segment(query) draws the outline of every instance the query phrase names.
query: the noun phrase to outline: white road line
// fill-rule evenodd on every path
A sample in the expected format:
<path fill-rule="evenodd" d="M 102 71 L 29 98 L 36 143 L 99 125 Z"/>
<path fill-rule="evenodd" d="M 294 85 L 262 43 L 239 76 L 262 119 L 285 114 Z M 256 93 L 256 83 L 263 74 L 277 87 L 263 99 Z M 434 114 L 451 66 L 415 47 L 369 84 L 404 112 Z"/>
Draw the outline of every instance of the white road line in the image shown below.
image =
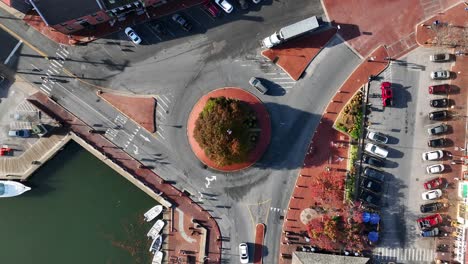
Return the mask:
<path fill-rule="evenodd" d="M 50 60 L 52 65 L 56 65 L 56 67 L 62 68 L 62 66 L 58 61 L 54 60 Z"/>
<path fill-rule="evenodd" d="M 161 96 L 164 97 L 168 102 L 168 103 L 172 102 L 164 95 Z"/>
<path fill-rule="evenodd" d="M 159 98 L 159 102 L 160 100 L 163 104 L 164 103 L 165 106 L 168 107 L 168 103 L 167 105 L 166 103 L 163 99 L 163 97 L 162 99 L 159 95 L 157 98 Z M 169 100 L 168 99 L 168 101 L 169 101 Z"/>
<path fill-rule="evenodd" d="M 161 108 L 163 112 L 166 112 L 165 108 L 161 105 L 163 104 L 159 104 L 156 106 Z M 165 104 L 164 101 L 160 100 L 161 103 Z"/>
<path fill-rule="evenodd" d="M 153 34 L 154 35 L 160 40 L 158 41 L 162 41 L 162 38 L 160 37 L 159 36 L 151 27 L 152 26 L 150 26 L 146 23 L 144 24 Z"/>
<path fill-rule="evenodd" d="M 195 19 L 188 13 L 183 13 L 189 17 L 200 26 L 202 26 L 202 24 L 200 23 Z"/>
<path fill-rule="evenodd" d="M 56 53 L 60 56 L 61 55 L 63 55 L 64 58 L 67 58 L 68 56 L 68 54 L 64 52 L 62 51 L 64 50 L 60 50 Z"/>
<path fill-rule="evenodd" d="M 69 53 L 65 46 L 61 46 L 62 49 L 60 50 L 66 53 L 66 54 L 70 54 Z"/>
<path fill-rule="evenodd" d="M 201 8 L 200 8 L 204 14 L 208 16 L 212 21 L 217 21 L 209 14 L 208 13 L 206 10 L 207 9 Z"/>
<path fill-rule="evenodd" d="M 166 117 L 158 110 L 157 109 L 157 113 L 159 113 L 159 115 L 162 119 L 166 119 Z"/>
<path fill-rule="evenodd" d="M 158 131 L 157 130 L 157 134 L 162 138 L 165 140 L 164 136 L 162 136 L 162 134 Z"/>
<path fill-rule="evenodd" d="M 61 73 L 60 72 L 54 68 L 49 68 L 57 74 Z"/>
<path fill-rule="evenodd" d="M 61 56 L 63 55 L 61 54 L 57 52 L 56 51 L 56 55 L 58 55 L 61 59 L 65 60 L 65 57 Z"/>
<path fill-rule="evenodd" d="M 43 92 L 49 95 L 50 95 L 50 92 L 44 89 L 41 89 Z"/>
<path fill-rule="evenodd" d="M 283 79 L 287 79 L 291 80 L 291 78 L 287 77 L 274 77 L 276 78 L 271 78 L 274 79 L 280 80 Z"/>
<path fill-rule="evenodd" d="M 247 64 L 242 64 L 239 66 L 246 67 L 251 66 L 253 65 Z"/>
<path fill-rule="evenodd" d="M 51 88 L 44 84 L 40 85 L 50 91 L 53 90 Z"/>
<path fill-rule="evenodd" d="M 36 66 L 32 64 L 30 64 L 32 67 L 39 71 L 41 71 L 39 70 L 41 69 Z"/>
<path fill-rule="evenodd" d="M 276 82 L 276 84 L 294 84 L 297 82 Z"/>
<path fill-rule="evenodd" d="M 164 128 L 163 130 L 162 126 L 158 126 L 158 129 L 164 132 Z"/>
<path fill-rule="evenodd" d="M 20 40 L 13 49 L 10 53 L 8 57 L 6 59 L 3 64 L 8 64 L 8 63 L 13 55 L 14 55 L 19 47 L 23 42 L 24 41 Z"/>

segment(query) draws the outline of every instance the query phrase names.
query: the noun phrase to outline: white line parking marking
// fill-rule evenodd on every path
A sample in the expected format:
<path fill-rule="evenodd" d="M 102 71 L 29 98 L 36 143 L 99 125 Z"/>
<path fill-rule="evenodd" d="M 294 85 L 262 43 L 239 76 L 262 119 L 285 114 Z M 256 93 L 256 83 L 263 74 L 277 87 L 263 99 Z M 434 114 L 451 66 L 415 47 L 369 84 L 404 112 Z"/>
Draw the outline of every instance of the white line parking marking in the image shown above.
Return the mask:
<path fill-rule="evenodd" d="M 294 84 L 297 82 L 275 82 L 278 84 Z"/>
<path fill-rule="evenodd" d="M 196 23 L 200 26 L 202 26 L 202 24 L 200 23 L 189 14 L 187 13 L 183 13 L 189 17 Z"/>
<path fill-rule="evenodd" d="M 162 138 L 165 140 L 164 136 L 158 131 L 157 130 L 157 134 Z"/>
<path fill-rule="evenodd" d="M 145 25 L 153 34 L 154 35 L 160 40 L 158 41 L 162 41 L 162 38 L 153 30 L 151 26 L 150 26 L 146 23 Z"/>
<path fill-rule="evenodd" d="M 164 97 L 168 102 L 168 103 L 172 102 L 164 95 L 161 96 Z"/>
<path fill-rule="evenodd" d="M 271 79 L 279 79 L 277 80 L 286 79 L 290 79 L 288 80 L 292 79 L 288 77 L 276 77 Z"/>
<path fill-rule="evenodd" d="M 24 41 L 20 40 L 13 49 L 10 53 L 8 57 L 6 59 L 3 64 L 8 64 L 8 63 L 13 55 L 15 54 L 17 50 L 23 42 Z"/>

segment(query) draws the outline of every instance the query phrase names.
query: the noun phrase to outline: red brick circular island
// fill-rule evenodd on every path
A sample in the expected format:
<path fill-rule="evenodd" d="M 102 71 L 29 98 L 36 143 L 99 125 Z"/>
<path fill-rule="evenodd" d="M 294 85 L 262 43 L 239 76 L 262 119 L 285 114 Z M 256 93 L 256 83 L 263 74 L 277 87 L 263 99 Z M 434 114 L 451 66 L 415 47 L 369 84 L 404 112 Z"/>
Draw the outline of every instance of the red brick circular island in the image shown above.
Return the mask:
<path fill-rule="evenodd" d="M 209 167 L 220 171 L 229 172 L 240 170 L 249 167 L 259 160 L 268 147 L 271 136 L 271 125 L 269 113 L 261 101 L 254 95 L 240 88 L 232 87 L 225 87 L 213 91 L 203 96 L 194 106 L 189 116 L 187 124 L 187 134 L 189 143 L 196 157 L 203 163 Z M 209 98 L 222 96 L 242 101 L 248 104 L 255 113 L 259 126 L 261 130 L 258 142 L 253 150 L 249 154 L 248 161 L 243 163 L 239 163 L 223 166 L 218 165 L 207 157 L 203 149 L 199 145 L 194 136 L 195 123 Z"/>

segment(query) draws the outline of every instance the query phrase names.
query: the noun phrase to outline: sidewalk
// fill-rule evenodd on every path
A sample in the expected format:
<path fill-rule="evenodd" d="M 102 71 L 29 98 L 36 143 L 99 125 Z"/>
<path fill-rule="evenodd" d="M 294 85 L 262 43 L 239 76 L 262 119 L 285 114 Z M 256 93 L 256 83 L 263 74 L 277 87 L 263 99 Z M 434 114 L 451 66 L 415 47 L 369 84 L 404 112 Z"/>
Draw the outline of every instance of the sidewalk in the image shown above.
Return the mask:
<path fill-rule="evenodd" d="M 147 12 L 140 15 L 133 15 L 128 17 L 123 21 L 116 21 L 112 27 L 108 21 L 94 26 L 96 28 L 92 30 L 86 30 L 86 29 L 76 32 L 74 32 L 69 35 L 56 31 L 52 28 L 47 26 L 42 20 L 36 11 L 32 10 L 23 18 L 24 22 L 28 24 L 53 41 L 59 43 L 59 44 L 72 45 L 87 43 L 103 37 L 110 34 L 123 30 L 126 26 L 132 26 L 165 16 L 176 12 L 205 2 L 207 0 L 181 0 L 177 1 L 170 1 L 166 4 L 156 7 L 148 7 Z"/>
<path fill-rule="evenodd" d="M 309 189 L 314 183 L 316 177 L 326 177 L 338 181 L 344 182 L 345 177 L 349 144 L 348 146 L 349 138 L 345 135 L 333 129 L 332 126 L 341 110 L 352 97 L 363 85 L 367 83 L 369 75 L 377 75 L 387 67 L 387 63 L 382 59 L 388 56 L 387 51 L 382 47 L 380 47 L 372 53 L 370 57 L 375 57 L 375 61 L 364 60 L 347 79 L 340 88 L 337 93 L 327 107 L 313 136 L 306 155 L 304 159 L 304 163 L 296 182 L 288 207 L 283 226 L 283 231 L 281 239 L 279 263 L 291 263 L 291 259 L 286 256 L 291 256 L 292 252 L 297 250 L 298 246 L 312 244 L 306 241 L 303 236 L 293 240 L 286 234 L 293 233 L 302 233 L 306 232 L 306 224 L 304 224 L 304 213 L 310 211 L 314 204 L 314 201 L 321 199 L 326 202 L 331 197 L 314 197 L 314 193 Z M 335 213 L 347 214 L 343 210 L 343 204 L 341 199 L 335 208 Z M 320 214 L 314 217 L 320 217 Z"/>
<path fill-rule="evenodd" d="M 30 96 L 28 100 L 40 109 L 61 123 L 63 127 L 69 129 L 99 152 L 103 153 L 105 157 L 113 163 L 132 175 L 134 179 L 151 189 L 156 193 L 163 192 L 164 198 L 172 203 L 173 207 L 181 210 L 185 214 L 184 223 L 186 223 L 185 230 L 194 225 L 185 221 L 185 218 L 194 223 L 207 229 L 206 245 L 205 249 L 206 255 L 212 263 L 219 263 L 221 256 L 221 234 L 218 226 L 214 218 L 202 208 L 188 197 L 147 168 L 141 166 L 141 164 L 100 134 L 93 133 L 89 133 L 90 127 L 60 106 L 52 101 L 45 95 L 40 92 Z M 170 242 L 169 248 L 176 248 L 184 245 L 177 242 L 182 235 L 177 229 L 173 228 L 169 230 Z M 169 259 L 173 257 L 185 259 L 189 257 L 186 252 L 171 250 L 167 253 L 166 258 Z M 203 262 L 200 258 L 196 256 L 197 261 Z M 167 224 L 175 224 L 172 222 Z"/>

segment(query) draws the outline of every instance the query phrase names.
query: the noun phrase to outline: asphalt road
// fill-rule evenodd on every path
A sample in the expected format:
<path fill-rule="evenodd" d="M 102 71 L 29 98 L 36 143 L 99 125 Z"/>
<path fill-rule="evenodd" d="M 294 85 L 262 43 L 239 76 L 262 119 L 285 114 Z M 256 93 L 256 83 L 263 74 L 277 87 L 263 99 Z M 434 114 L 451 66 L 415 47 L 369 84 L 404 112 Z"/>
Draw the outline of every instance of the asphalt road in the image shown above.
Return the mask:
<path fill-rule="evenodd" d="M 227 262 L 238 262 L 238 243 L 244 241 L 252 243 L 254 223 L 263 222 L 267 225 L 265 252 L 265 263 L 277 263 L 279 240 L 282 223 L 280 219 L 287 204 L 308 143 L 323 110 L 337 89 L 361 60 L 348 47 L 336 39 L 317 57 L 306 71 L 305 77 L 297 82 L 291 80 L 275 66 L 269 63 L 259 56 L 259 40 L 281 27 L 308 16 L 322 14 L 319 1 L 311 2 L 296 1 L 274 2 L 264 1 L 262 5 L 247 13 L 236 12 L 233 16 L 226 16 L 214 22 L 196 7 L 183 12 L 196 26 L 196 34 L 190 35 L 181 31 L 167 19 L 163 19 L 174 36 L 159 39 L 147 24 L 134 27 L 145 40 L 147 45 L 136 47 L 124 38 L 122 32 L 82 47 L 63 47 L 50 42 L 34 31 L 12 21 L 1 21 L 49 55 L 51 60 L 46 60 L 27 49 L 18 50 L 17 59 L 10 67 L 47 94 L 52 96 L 61 104 L 88 124 L 105 132 L 105 136 L 127 152 L 147 165 L 155 167 L 155 172 L 164 178 L 173 181 L 175 186 L 192 194 L 194 200 L 199 202 L 217 218 L 224 238 L 223 247 L 223 259 Z M 257 95 L 264 101 L 271 115 L 273 134 L 271 145 L 262 159 L 252 168 L 235 173 L 225 174 L 205 169 L 193 155 L 188 145 L 185 131 L 187 116 L 195 102 L 205 93 L 219 87 L 228 86 L 240 86 L 252 92 L 246 82 L 253 75 L 263 78 L 272 91 L 270 96 Z M 95 85 L 130 93 L 155 94 L 160 102 L 157 111 L 158 134 L 152 135 L 97 98 Z M 43 80 L 40 76 L 51 75 Z"/>
<path fill-rule="evenodd" d="M 422 201 L 421 194 L 424 190 L 423 183 L 427 180 L 433 178 L 425 173 L 425 166 L 439 162 L 423 162 L 421 158 L 422 153 L 430 150 L 427 146 L 428 135 L 426 129 L 440 122 L 429 121 L 428 113 L 435 110 L 429 106 L 429 100 L 436 97 L 428 94 L 428 85 L 435 83 L 443 83 L 439 81 L 431 81 L 429 77 L 430 71 L 442 68 L 449 69 L 450 63 L 442 63 L 436 64 L 429 62 L 429 55 L 435 51 L 430 49 L 418 48 L 400 60 L 392 62 L 390 67 L 381 74 L 381 80 L 372 82 L 370 93 L 380 94 L 380 82 L 385 81 L 392 82 L 394 94 L 394 106 L 383 109 L 380 98 L 370 98 L 369 102 L 372 103 L 372 112 L 369 119 L 371 123 L 370 130 L 381 132 L 389 136 L 389 156 L 385 170 L 387 175 L 385 183 L 382 208 L 382 222 L 381 241 L 375 251 L 378 259 L 385 261 L 394 261 L 408 263 L 432 263 L 434 256 L 435 240 L 430 238 L 422 238 L 416 220 L 424 215 L 420 213 L 420 205 L 428 202 Z"/>

